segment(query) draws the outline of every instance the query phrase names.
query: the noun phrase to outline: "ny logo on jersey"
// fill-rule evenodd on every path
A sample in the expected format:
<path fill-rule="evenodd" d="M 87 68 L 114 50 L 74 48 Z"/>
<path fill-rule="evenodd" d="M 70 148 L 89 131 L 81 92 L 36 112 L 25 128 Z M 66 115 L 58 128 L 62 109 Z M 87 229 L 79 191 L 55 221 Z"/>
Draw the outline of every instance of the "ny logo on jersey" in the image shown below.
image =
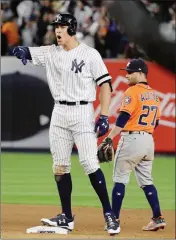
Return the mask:
<path fill-rule="evenodd" d="M 75 73 L 77 73 L 79 72 L 77 71 L 82 72 L 82 68 L 85 64 L 83 60 L 78 64 L 76 59 L 75 58 L 72 62 L 72 66 L 71 70 L 74 71 L 75 69 Z"/>

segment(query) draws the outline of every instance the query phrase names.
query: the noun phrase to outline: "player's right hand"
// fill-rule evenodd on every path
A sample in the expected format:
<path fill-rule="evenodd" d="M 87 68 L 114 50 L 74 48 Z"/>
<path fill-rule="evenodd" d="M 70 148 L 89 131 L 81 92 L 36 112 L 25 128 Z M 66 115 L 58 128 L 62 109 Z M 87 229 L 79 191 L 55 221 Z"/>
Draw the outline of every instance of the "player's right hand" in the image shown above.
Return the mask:
<path fill-rule="evenodd" d="M 21 59 L 23 64 L 26 65 L 27 64 L 26 53 L 26 49 L 25 48 L 21 46 L 18 46 L 14 48 L 12 54 L 13 52 L 13 55 L 17 57 L 19 59 Z"/>
<path fill-rule="evenodd" d="M 97 120 L 95 124 L 95 128 L 94 130 L 96 133 L 98 138 L 99 137 L 100 137 L 104 135 L 108 132 L 109 128 L 109 125 L 108 116 L 102 115 L 101 114 L 98 120 Z"/>

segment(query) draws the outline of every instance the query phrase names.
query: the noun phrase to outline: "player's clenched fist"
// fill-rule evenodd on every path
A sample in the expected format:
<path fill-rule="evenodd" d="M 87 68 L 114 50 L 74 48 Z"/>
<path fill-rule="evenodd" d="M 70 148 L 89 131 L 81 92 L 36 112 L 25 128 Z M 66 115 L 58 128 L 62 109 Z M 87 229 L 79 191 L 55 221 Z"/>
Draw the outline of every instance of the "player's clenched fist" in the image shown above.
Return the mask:
<path fill-rule="evenodd" d="M 104 135 L 108 132 L 109 128 L 109 125 L 108 116 L 102 115 L 101 114 L 95 125 L 95 132 L 97 132 L 97 137 L 100 137 Z"/>

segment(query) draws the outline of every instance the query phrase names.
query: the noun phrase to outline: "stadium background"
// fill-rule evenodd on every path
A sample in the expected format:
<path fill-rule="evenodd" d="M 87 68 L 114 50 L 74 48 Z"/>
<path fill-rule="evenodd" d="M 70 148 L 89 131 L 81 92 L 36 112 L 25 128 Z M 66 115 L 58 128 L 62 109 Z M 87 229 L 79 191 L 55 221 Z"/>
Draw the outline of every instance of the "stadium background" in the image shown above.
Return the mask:
<path fill-rule="evenodd" d="M 151 1 L 147 0 L 133 1 L 68 1 L 18 1 L 13 0 L 9 1 L 1 1 L 1 143 L 2 155 L 1 160 L 2 188 L 2 238 L 26 238 L 25 229 L 38 224 L 41 217 L 53 215 L 59 212 L 57 191 L 53 180 L 51 167 L 52 161 L 49 153 L 48 130 L 53 104 L 53 100 L 49 91 L 44 70 L 40 68 L 36 68 L 29 64 L 25 66 L 17 59 L 11 56 L 12 49 L 17 45 L 32 46 L 55 44 L 54 32 L 50 24 L 57 13 L 69 12 L 75 15 L 78 21 L 78 28 L 77 39 L 97 49 L 103 58 L 113 79 L 113 92 L 110 110 L 110 123 L 113 124 L 118 114 L 121 99 L 126 88 L 125 77 L 118 69 L 126 64 L 129 59 L 141 57 L 147 61 L 149 66 L 149 74 L 148 79 L 149 83 L 158 93 L 161 100 L 161 124 L 154 134 L 157 154 L 153 170 L 154 180 L 158 188 L 162 207 L 168 226 L 164 232 L 145 234 L 140 230 L 150 216 L 149 208 L 140 190 L 137 186 L 133 175 L 127 190 L 127 194 L 123 207 L 122 220 L 122 237 L 128 237 L 175 238 L 175 219 L 174 215 L 175 203 L 175 82 L 175 57 L 174 53 L 175 37 L 175 26 L 176 6 L 173 1 Z M 99 210 L 100 205 L 90 185 L 79 164 L 77 154 L 74 148 L 72 160 L 73 190 L 73 203 L 77 227 L 72 236 L 92 237 L 101 238 L 107 237 L 103 230 L 104 224 Z M 112 185 L 111 175 L 113 165 L 102 165 L 107 181 L 109 193 L 111 193 Z M 95 101 L 95 116 L 99 117 L 99 102 Z M 113 145 L 116 149 L 118 137 Z M 144 22 L 139 22 L 141 15 Z M 151 28 L 146 27 L 150 24 L 153 23 Z M 94 224 L 91 219 L 95 219 Z"/>

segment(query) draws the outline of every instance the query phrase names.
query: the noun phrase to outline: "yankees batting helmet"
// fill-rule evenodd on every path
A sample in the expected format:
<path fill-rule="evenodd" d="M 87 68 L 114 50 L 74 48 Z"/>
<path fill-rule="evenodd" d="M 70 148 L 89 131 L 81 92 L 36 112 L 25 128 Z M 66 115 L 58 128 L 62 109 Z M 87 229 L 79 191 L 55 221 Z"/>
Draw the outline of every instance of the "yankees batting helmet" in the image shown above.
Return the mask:
<path fill-rule="evenodd" d="M 77 25 L 77 21 L 75 17 L 69 14 L 58 14 L 56 17 L 55 21 L 51 24 L 56 25 L 68 26 L 68 33 L 71 37 L 72 36 L 76 34 Z"/>

